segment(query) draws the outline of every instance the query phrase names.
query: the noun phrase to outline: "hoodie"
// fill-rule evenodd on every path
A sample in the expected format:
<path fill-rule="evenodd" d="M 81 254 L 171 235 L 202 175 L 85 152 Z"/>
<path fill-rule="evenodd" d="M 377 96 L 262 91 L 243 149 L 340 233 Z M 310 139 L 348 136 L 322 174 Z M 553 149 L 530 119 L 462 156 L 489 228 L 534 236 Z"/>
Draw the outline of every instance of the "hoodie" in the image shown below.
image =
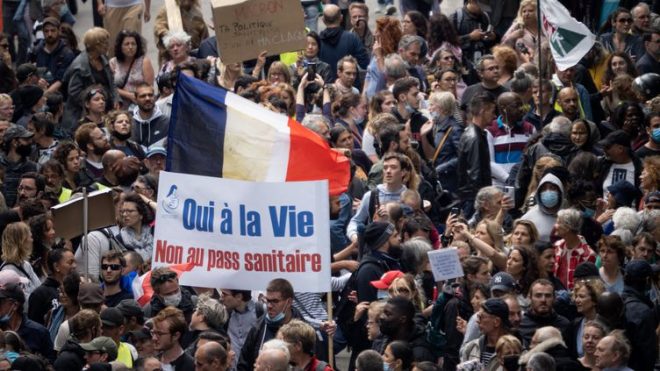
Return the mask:
<path fill-rule="evenodd" d="M 132 135 L 131 139 L 146 148 L 159 141 L 167 137 L 169 125 L 169 118 L 161 112 L 157 105 L 155 105 L 154 110 L 150 118 L 146 119 L 141 119 L 139 112 L 139 107 L 135 107 L 133 111 L 133 120 Z"/>
<path fill-rule="evenodd" d="M 539 241 L 543 241 L 550 242 L 550 238 L 556 219 L 558 209 L 553 211 L 543 204 L 540 199 L 540 191 L 547 182 L 556 185 L 559 189 L 559 198 L 558 205 L 563 204 L 564 192 L 564 188 L 559 178 L 552 174 L 546 174 L 540 181 L 535 193 L 536 205 L 532 207 L 529 211 L 522 216 L 522 218 L 533 222 L 538 230 L 539 234 Z"/>
<path fill-rule="evenodd" d="M 318 58 L 330 66 L 336 66 L 338 61 L 345 56 L 350 55 L 356 58 L 360 69 L 366 69 L 369 63 L 369 56 L 366 49 L 356 34 L 346 31 L 339 27 L 331 27 L 324 30 L 320 35 L 321 43 L 319 51 Z M 327 83 L 333 83 L 337 77 L 335 68 L 330 68 L 330 72 L 329 81 L 324 81 Z"/>

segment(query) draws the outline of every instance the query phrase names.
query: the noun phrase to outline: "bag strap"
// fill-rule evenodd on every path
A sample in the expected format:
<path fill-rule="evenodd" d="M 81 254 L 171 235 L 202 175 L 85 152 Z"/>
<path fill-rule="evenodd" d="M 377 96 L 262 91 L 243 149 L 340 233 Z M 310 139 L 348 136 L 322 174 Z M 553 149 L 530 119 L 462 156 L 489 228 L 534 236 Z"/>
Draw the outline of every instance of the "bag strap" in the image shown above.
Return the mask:
<path fill-rule="evenodd" d="M 133 66 L 135 62 L 136 58 L 133 58 L 125 76 L 121 86 L 118 87 L 123 89 L 127 83 L 128 80 L 130 76 Z"/>
<path fill-rule="evenodd" d="M 449 128 L 441 140 L 435 152 L 431 161 L 431 167 L 434 164 L 441 150 L 444 146 L 446 142 L 446 141 L 453 130 L 453 126 L 450 126 Z"/>
<path fill-rule="evenodd" d="M 15 264 L 16 263 L 3 262 L 0 266 L 0 272 L 5 266 L 10 265 L 16 267 L 24 276 L 26 278 L 30 279 L 30 275 L 24 270 L 22 266 Z"/>

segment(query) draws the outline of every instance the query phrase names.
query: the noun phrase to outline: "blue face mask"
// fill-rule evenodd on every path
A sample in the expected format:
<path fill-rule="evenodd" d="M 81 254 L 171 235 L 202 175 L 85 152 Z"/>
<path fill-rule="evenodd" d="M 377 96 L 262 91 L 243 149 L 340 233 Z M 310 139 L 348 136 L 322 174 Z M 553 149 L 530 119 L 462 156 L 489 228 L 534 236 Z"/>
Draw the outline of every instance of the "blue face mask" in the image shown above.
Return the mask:
<path fill-rule="evenodd" d="M 285 317 L 285 313 L 287 308 L 286 305 L 283 310 L 279 313 L 273 317 L 271 318 L 269 314 L 267 312 L 265 319 L 267 323 L 273 325 L 277 325 L 282 323 Z"/>
<path fill-rule="evenodd" d="M 377 295 L 377 299 L 380 300 L 385 299 L 389 299 L 389 295 L 388 291 L 382 290 L 378 290 Z"/>
<path fill-rule="evenodd" d="M 357 125 L 362 125 L 364 123 L 365 119 L 366 118 L 358 116 L 354 118 L 354 123 Z"/>
<path fill-rule="evenodd" d="M 595 209 L 585 208 L 582 213 L 583 217 L 588 218 L 592 218 L 595 214 Z"/>
<path fill-rule="evenodd" d="M 656 128 L 652 130 L 651 134 L 651 138 L 656 144 L 660 144 L 660 128 Z"/>
<path fill-rule="evenodd" d="M 410 114 L 414 113 L 416 111 L 410 104 L 406 103 L 405 106 L 405 110 Z"/>
<path fill-rule="evenodd" d="M 13 313 L 13 309 L 7 313 L 0 317 L 0 326 L 4 327 L 4 326 L 8 324 L 11 319 Z"/>
<path fill-rule="evenodd" d="M 549 190 L 547 191 L 543 191 L 540 195 L 540 199 L 542 204 L 547 207 L 552 208 L 558 205 L 559 201 L 559 195 L 557 191 L 553 191 Z"/>
<path fill-rule="evenodd" d="M 390 365 L 390 364 L 384 362 L 383 365 L 383 370 L 386 371 L 390 371 L 392 369 Z"/>

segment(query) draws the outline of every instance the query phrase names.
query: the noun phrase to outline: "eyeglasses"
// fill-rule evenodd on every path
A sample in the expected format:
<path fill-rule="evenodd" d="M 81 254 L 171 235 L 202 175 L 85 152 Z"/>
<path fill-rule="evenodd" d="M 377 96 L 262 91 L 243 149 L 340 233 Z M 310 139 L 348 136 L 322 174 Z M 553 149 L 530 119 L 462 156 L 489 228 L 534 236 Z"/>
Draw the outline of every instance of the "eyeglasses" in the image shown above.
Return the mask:
<path fill-rule="evenodd" d="M 121 209 L 120 212 L 120 214 L 129 214 L 139 211 L 135 209 Z"/>
<path fill-rule="evenodd" d="M 623 19 L 619 19 L 618 22 L 623 23 L 632 23 L 632 18 L 621 18 Z"/>
<path fill-rule="evenodd" d="M 171 272 L 155 278 L 156 283 L 163 283 L 168 281 L 173 280 L 177 278 L 177 274 L 175 272 Z"/>
<path fill-rule="evenodd" d="M 117 271 L 122 269 L 122 268 L 121 264 L 102 264 L 100 268 L 104 271 L 108 270 L 108 268 L 113 271 Z"/>
<path fill-rule="evenodd" d="M 2 43 L 1 45 L 0 43 L 0 47 L 5 48 L 3 49 L 8 49 L 9 47 L 9 43 Z"/>

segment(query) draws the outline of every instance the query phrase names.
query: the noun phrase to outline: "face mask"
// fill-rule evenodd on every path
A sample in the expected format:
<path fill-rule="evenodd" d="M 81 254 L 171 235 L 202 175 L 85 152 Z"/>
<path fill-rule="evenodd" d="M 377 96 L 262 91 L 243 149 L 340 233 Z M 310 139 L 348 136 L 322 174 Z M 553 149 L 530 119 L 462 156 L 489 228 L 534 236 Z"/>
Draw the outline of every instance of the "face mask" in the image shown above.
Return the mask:
<path fill-rule="evenodd" d="M 354 123 L 357 125 L 361 125 L 363 124 L 365 120 L 364 117 L 362 117 L 358 116 L 354 118 Z"/>
<path fill-rule="evenodd" d="M 592 218 L 595 214 L 595 209 L 585 208 L 582 214 L 583 214 L 583 217 L 588 218 Z"/>
<path fill-rule="evenodd" d="M 21 145 L 16 148 L 17 155 L 18 154 L 22 157 L 27 157 L 31 154 L 32 150 L 32 146 L 30 145 Z"/>
<path fill-rule="evenodd" d="M 656 144 L 660 144 L 660 128 L 656 128 L 652 130 L 651 134 L 651 138 Z"/>
<path fill-rule="evenodd" d="M 390 364 L 387 363 L 383 363 L 383 370 L 385 371 L 389 371 L 393 369 L 391 367 Z"/>
<path fill-rule="evenodd" d="M 388 299 L 389 297 L 389 293 L 387 291 L 383 290 L 378 290 L 377 295 L 377 299 L 379 300 Z"/>
<path fill-rule="evenodd" d="M 408 103 L 406 103 L 405 106 L 405 110 L 410 114 L 414 113 L 416 110 Z"/>
<path fill-rule="evenodd" d="M 519 365 L 518 364 L 519 360 L 519 356 L 517 355 L 509 355 L 503 357 L 503 368 L 507 371 L 514 371 L 519 369 Z"/>
<path fill-rule="evenodd" d="M 276 325 L 282 323 L 285 317 L 286 307 L 285 305 L 285 308 L 279 313 L 273 317 L 271 317 L 267 312 L 265 318 L 267 323 L 272 325 Z"/>
<path fill-rule="evenodd" d="M 177 292 L 177 293 L 166 296 L 163 297 L 163 301 L 166 307 L 167 306 L 172 306 L 177 307 L 180 303 L 182 299 L 182 295 L 181 291 Z"/>
<path fill-rule="evenodd" d="M 556 207 L 559 202 L 559 196 L 557 191 L 542 191 L 540 197 L 541 201 L 544 206 L 551 208 Z"/>
<path fill-rule="evenodd" d="M 0 326 L 4 327 L 4 326 L 8 324 L 11 318 L 13 313 L 13 309 L 7 313 L 0 317 Z"/>
<path fill-rule="evenodd" d="M 430 112 L 432 120 L 434 121 L 438 121 L 440 119 L 440 115 L 439 112 L 433 111 Z"/>

